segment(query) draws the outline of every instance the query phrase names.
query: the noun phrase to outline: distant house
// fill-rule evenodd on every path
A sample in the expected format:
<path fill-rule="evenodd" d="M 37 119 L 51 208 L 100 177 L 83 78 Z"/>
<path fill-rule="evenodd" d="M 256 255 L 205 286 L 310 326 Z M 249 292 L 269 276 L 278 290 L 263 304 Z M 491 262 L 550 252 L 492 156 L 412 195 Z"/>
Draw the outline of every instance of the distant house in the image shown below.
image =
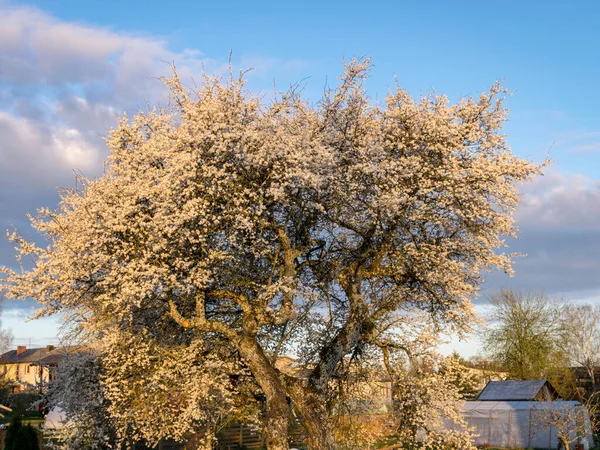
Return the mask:
<path fill-rule="evenodd" d="M 60 359 L 65 355 L 68 350 L 66 347 L 56 347 L 49 345 L 42 348 L 35 348 L 29 349 L 25 346 L 18 346 L 16 350 L 12 350 L 0 355 L 0 375 L 4 380 L 8 382 L 12 392 L 17 392 L 31 388 L 43 386 L 54 379 L 54 373 Z"/>
<path fill-rule="evenodd" d="M 560 396 L 554 387 L 546 380 L 506 380 L 504 381 L 489 381 L 478 396 L 476 401 L 552 401 L 559 400 Z"/>

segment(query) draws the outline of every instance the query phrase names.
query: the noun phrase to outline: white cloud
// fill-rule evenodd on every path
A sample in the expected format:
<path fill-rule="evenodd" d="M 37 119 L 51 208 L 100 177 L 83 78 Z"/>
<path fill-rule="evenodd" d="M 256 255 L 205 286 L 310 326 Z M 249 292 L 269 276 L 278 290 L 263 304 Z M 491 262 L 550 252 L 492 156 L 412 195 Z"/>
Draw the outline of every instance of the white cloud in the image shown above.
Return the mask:
<path fill-rule="evenodd" d="M 139 88 L 139 77 L 157 76 L 165 72 L 166 66 L 164 61 L 183 61 L 185 66 L 197 71 L 204 65 L 210 71 L 218 68 L 213 60 L 199 57 L 199 53 L 187 51 L 176 53 L 169 50 L 164 40 L 146 36 L 115 32 L 109 29 L 61 21 L 34 8 L 20 7 L 0 7 L 0 21 L 4 24 L 0 31 L 0 50 L 3 69 L 0 73 L 0 80 L 20 83 L 24 81 L 35 82 L 40 86 L 62 86 L 72 83 L 81 83 L 86 86 L 96 83 L 108 83 L 120 93 L 131 99 Z"/>
<path fill-rule="evenodd" d="M 579 174 L 567 174 L 551 167 L 544 176 L 537 179 L 533 184 L 524 186 L 523 190 L 523 200 L 520 205 L 516 217 L 525 227 L 546 228 L 553 228 L 566 227 L 579 230 L 586 229 L 597 229 L 600 219 L 600 183 Z"/>
<path fill-rule="evenodd" d="M 187 51 L 177 54 L 168 50 L 165 42 L 159 39 L 115 32 L 108 29 L 64 22 L 33 8 L 0 6 L 0 85 L 0 186 L 31 185 L 52 189 L 66 183 L 71 185 L 73 178 L 72 171 L 78 169 L 91 176 L 99 174 L 105 153 L 102 139 L 115 124 L 117 115 L 128 109 L 135 109 L 146 99 L 151 102 L 165 100 L 165 91 L 161 83 L 154 78 L 171 69 L 164 61 L 182 61 L 181 72 L 187 74 L 206 66 L 210 70 L 217 69 L 212 59 L 200 59 L 198 53 Z"/>
<path fill-rule="evenodd" d="M 124 111 L 132 112 L 145 107 L 146 100 L 149 104 L 165 103 L 167 91 L 157 77 L 171 72 L 170 64 L 176 62 L 180 77 L 185 80 L 203 73 L 225 73 L 229 68 L 224 58 L 219 62 L 205 56 L 198 50 L 188 49 L 176 52 L 169 49 L 166 41 L 160 38 L 130 33 L 117 32 L 107 28 L 62 21 L 35 8 L 0 5 L 0 126 L 1 184 L 12 182 L 32 183 L 52 188 L 67 179 L 72 180 L 72 169 L 82 169 L 90 175 L 100 173 L 104 146 L 101 139 L 116 123 L 116 118 Z M 239 62 L 243 66 L 253 65 L 256 69 L 248 76 L 258 76 L 278 66 L 282 70 L 295 70 L 303 63 L 297 60 L 283 61 L 262 56 L 241 57 Z"/>
<path fill-rule="evenodd" d="M 552 167 L 544 177 L 538 178 L 534 183 L 522 187 L 523 200 L 518 209 L 516 216 L 520 230 L 518 239 L 508 239 L 509 251 L 523 253 L 528 256 L 515 259 L 515 277 L 511 279 L 502 274 L 494 272 L 489 276 L 485 288 L 489 290 L 507 287 L 523 291 L 533 291 L 544 292 L 554 295 L 563 295 L 568 298 L 590 298 L 600 295 L 600 266 L 597 261 L 600 250 L 600 184 L 596 181 L 579 174 L 569 174 Z M 480 301 L 485 301 L 485 292 Z"/>
<path fill-rule="evenodd" d="M 77 129 L 71 128 L 66 128 L 54 133 L 52 147 L 55 153 L 64 161 L 64 165 L 84 170 L 97 168 L 99 160 L 97 148 L 96 150 L 84 140 L 81 134 Z"/>
<path fill-rule="evenodd" d="M 557 150 L 565 150 L 570 153 L 591 153 L 600 151 L 600 131 L 596 130 L 582 129 L 575 130 L 558 134 L 555 139 L 554 146 Z"/>
<path fill-rule="evenodd" d="M 56 125 L 50 125 L 41 121 L 15 117 L 0 111 L 0 131 L 2 154 L 2 163 L 0 167 L 0 186 L 4 187 L 10 185 L 18 184 L 37 185 L 41 187 L 47 187 L 50 183 L 54 186 L 66 182 L 67 177 L 72 180 L 72 169 L 78 169 L 93 175 L 97 172 L 104 155 L 100 138 L 94 143 L 84 137 L 80 131 L 74 128 Z"/>
<path fill-rule="evenodd" d="M 574 152 L 579 153 L 596 152 L 600 152 L 600 142 L 593 142 L 593 143 L 578 145 L 570 149 Z"/>

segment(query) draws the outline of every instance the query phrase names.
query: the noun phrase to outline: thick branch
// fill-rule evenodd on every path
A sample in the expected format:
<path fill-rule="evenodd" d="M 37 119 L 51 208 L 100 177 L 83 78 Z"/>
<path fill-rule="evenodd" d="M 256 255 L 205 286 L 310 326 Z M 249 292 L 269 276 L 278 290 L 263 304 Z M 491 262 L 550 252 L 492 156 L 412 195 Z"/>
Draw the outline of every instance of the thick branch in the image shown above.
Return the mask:
<path fill-rule="evenodd" d="M 226 290 L 212 290 L 207 293 L 207 297 L 214 299 L 229 299 L 235 303 L 241 308 L 245 315 L 250 316 L 252 313 L 252 309 L 248 300 L 245 295 L 238 294 L 234 292 Z"/>
<path fill-rule="evenodd" d="M 218 333 L 223 335 L 233 341 L 238 340 L 238 332 L 223 322 L 206 320 L 204 312 L 204 294 L 198 294 L 196 301 L 196 310 L 197 314 L 196 317 L 188 319 L 182 316 L 173 300 L 169 300 L 170 312 L 169 312 L 174 321 L 184 328 L 192 328 L 201 331 Z"/>
<path fill-rule="evenodd" d="M 278 227 L 276 230 L 280 243 L 283 256 L 283 260 L 281 272 L 281 277 L 284 281 L 281 291 L 282 296 L 280 309 L 261 318 L 263 322 L 275 325 L 283 324 L 291 319 L 293 315 L 293 303 L 296 292 L 296 272 L 295 261 L 300 253 L 292 247 L 289 238 L 284 229 Z M 265 310 L 267 305 L 265 304 Z"/>
<path fill-rule="evenodd" d="M 393 379 L 394 377 L 394 372 L 390 362 L 389 348 L 386 346 L 381 347 L 381 348 L 383 355 L 383 361 L 389 376 Z"/>
<path fill-rule="evenodd" d="M 368 339 L 369 343 L 378 347 L 384 352 L 384 358 L 386 351 L 389 355 L 389 349 L 391 348 L 397 350 L 403 351 L 410 360 L 414 356 L 410 350 L 405 346 L 397 343 L 391 342 L 387 342 L 381 341 L 377 339 Z"/>
<path fill-rule="evenodd" d="M 358 264 L 354 264 L 339 274 L 340 282 L 350 302 L 350 313 L 347 321 L 331 342 L 322 349 L 319 362 L 313 371 L 309 379 L 309 385 L 318 392 L 325 393 L 327 389 L 328 382 L 334 374 L 339 363 L 348 352 L 360 342 L 364 324 L 368 317 L 368 313 L 367 306 L 360 291 L 360 286 L 362 279 L 360 276 L 360 269 Z"/>

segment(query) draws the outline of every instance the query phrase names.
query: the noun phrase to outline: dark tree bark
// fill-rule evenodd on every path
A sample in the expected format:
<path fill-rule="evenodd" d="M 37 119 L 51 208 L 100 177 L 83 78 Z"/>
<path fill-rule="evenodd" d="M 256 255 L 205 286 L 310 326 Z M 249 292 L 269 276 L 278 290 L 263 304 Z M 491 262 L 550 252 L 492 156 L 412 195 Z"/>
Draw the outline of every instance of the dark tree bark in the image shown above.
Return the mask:
<path fill-rule="evenodd" d="M 268 450 L 289 450 L 288 438 L 289 416 L 289 409 L 286 391 L 277 371 L 266 356 L 263 350 L 254 338 L 248 338 L 241 341 L 238 346 L 241 355 L 266 397 L 266 408 L 264 420 L 264 431 L 266 439 L 266 445 Z"/>
<path fill-rule="evenodd" d="M 331 411 L 328 410 L 329 396 L 329 383 L 343 358 L 355 348 L 361 340 L 365 327 L 369 320 L 367 308 L 360 293 L 360 278 L 354 278 L 353 280 L 343 279 L 342 284 L 351 302 L 351 311 L 346 323 L 331 341 L 322 349 L 318 363 L 310 375 L 306 386 L 299 386 L 292 381 L 288 385 L 288 389 L 296 406 L 300 411 L 303 417 L 304 425 L 309 435 L 308 441 L 310 450 L 335 450 L 335 441 L 330 419 Z"/>

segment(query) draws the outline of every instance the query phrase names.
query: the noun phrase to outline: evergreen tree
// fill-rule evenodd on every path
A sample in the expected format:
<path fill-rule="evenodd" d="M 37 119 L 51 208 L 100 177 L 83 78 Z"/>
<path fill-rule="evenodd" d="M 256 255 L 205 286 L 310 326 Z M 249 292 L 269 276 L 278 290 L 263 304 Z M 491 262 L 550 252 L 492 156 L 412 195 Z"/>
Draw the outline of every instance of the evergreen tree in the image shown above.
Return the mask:
<path fill-rule="evenodd" d="M 4 446 L 5 450 L 11 450 L 19 447 L 14 447 L 14 443 L 16 442 L 16 437 L 19 431 L 22 427 L 22 424 L 20 416 L 16 415 L 11 419 L 10 425 L 5 436 Z"/>
<path fill-rule="evenodd" d="M 6 445 L 5 450 L 39 450 L 39 442 L 37 432 L 31 425 L 21 426 L 16 434 L 12 448 L 7 446 Z"/>

